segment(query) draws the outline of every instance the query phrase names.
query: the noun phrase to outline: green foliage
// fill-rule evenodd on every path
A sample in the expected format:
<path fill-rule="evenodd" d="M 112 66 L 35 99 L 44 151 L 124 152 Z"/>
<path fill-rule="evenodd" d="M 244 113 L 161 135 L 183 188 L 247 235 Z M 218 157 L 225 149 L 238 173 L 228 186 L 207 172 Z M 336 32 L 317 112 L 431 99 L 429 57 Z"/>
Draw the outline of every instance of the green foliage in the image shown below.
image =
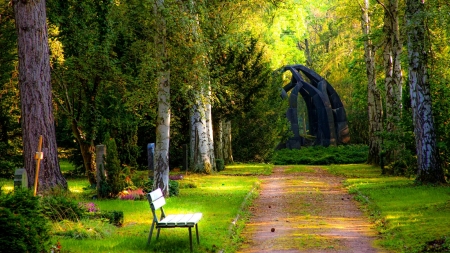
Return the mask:
<path fill-rule="evenodd" d="M 0 193 L 0 232 L 1 230 L 0 243 L 2 252 L 46 252 L 50 247 L 49 225 L 47 220 L 42 213 L 42 208 L 39 202 L 39 197 L 34 197 L 30 191 L 24 190 L 18 190 L 6 194 Z"/>
<path fill-rule="evenodd" d="M 118 193 L 124 189 L 125 184 L 125 180 L 124 176 L 122 172 L 123 171 L 118 155 L 115 139 L 107 139 L 105 143 L 106 144 L 107 152 L 105 163 L 105 169 L 107 172 L 107 183 L 110 187 L 111 191 L 109 195 L 114 198 Z"/>
<path fill-rule="evenodd" d="M 115 226 L 104 220 L 98 219 L 83 219 L 77 222 L 65 220 L 52 224 L 52 234 L 58 237 L 76 239 L 76 240 L 91 239 L 97 240 L 106 238 L 112 235 L 116 231 Z"/>
<path fill-rule="evenodd" d="M 169 180 L 169 196 L 178 196 L 179 194 L 179 185 L 178 181 L 174 180 Z"/>
<path fill-rule="evenodd" d="M 84 216 L 84 211 L 82 207 L 75 201 L 67 196 L 49 195 L 45 195 L 41 200 L 43 214 L 53 222 L 57 222 L 65 220 L 76 221 L 80 220 Z"/>
<path fill-rule="evenodd" d="M 216 167 L 218 172 L 223 171 L 225 169 L 224 160 L 222 159 L 218 159 L 214 160 L 216 161 Z"/>
<path fill-rule="evenodd" d="M 101 198 L 113 198 L 117 196 L 119 192 L 123 190 L 125 186 L 125 178 L 124 171 L 118 158 L 117 147 L 114 139 L 107 137 L 105 141 L 106 149 L 106 157 L 104 163 L 100 168 L 101 172 L 100 173 L 101 176 L 99 184 L 98 195 Z"/>
<path fill-rule="evenodd" d="M 272 157 L 271 163 L 278 165 L 291 165 L 295 164 L 314 165 L 341 164 L 363 163 L 367 161 L 368 147 L 364 145 L 343 145 L 341 146 L 333 146 L 325 147 L 321 146 L 303 147 L 300 149 L 284 149 L 275 151 Z"/>

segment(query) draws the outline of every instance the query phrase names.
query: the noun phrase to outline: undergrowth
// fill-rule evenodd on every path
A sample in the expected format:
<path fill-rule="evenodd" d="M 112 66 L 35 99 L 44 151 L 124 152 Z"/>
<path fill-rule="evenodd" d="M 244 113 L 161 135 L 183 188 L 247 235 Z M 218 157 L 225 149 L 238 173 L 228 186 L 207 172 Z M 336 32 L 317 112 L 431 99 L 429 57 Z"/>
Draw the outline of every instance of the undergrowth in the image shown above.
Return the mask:
<path fill-rule="evenodd" d="M 362 163 L 367 161 L 368 146 L 364 145 L 343 145 L 339 146 L 331 146 L 327 147 L 319 146 L 303 147 L 300 149 L 284 149 L 275 151 L 272 157 L 271 162 L 276 165 L 319 165 L 342 164 L 347 164 Z"/>

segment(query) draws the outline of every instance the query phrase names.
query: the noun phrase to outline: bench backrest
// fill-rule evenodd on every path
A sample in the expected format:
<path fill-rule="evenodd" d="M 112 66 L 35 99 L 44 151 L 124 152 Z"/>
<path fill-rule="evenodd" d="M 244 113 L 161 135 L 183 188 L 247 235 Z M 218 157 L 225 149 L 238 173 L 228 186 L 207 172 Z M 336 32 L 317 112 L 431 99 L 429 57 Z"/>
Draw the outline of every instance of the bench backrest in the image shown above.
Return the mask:
<path fill-rule="evenodd" d="M 151 209 L 154 217 L 154 221 L 158 222 L 158 219 L 156 214 L 156 210 L 161 209 L 161 219 L 165 217 L 163 207 L 166 203 L 165 199 L 160 188 L 157 189 L 147 194 L 147 198 L 149 202 L 150 206 Z"/>

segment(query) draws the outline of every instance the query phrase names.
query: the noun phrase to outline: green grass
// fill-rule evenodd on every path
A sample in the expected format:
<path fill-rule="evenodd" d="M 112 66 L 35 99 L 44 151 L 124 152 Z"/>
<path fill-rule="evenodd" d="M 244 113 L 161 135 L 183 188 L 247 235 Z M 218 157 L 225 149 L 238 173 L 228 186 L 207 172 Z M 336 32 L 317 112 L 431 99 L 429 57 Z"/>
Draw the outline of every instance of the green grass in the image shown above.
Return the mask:
<path fill-rule="evenodd" d="M 64 173 L 68 172 L 74 169 L 74 165 L 71 164 L 68 160 L 64 159 L 60 159 L 59 161 L 61 172 Z"/>
<path fill-rule="evenodd" d="M 272 173 L 273 165 L 271 164 L 234 164 L 232 165 L 227 165 L 225 170 L 224 170 L 218 173 L 221 175 L 240 175 L 244 176 L 253 175 L 269 175 Z"/>
<path fill-rule="evenodd" d="M 255 192 L 248 194 L 258 183 L 258 179 L 253 176 L 240 177 L 226 175 L 226 173 L 217 173 L 213 175 L 187 175 L 182 181 L 195 182 L 196 188 L 182 188 L 178 197 L 168 198 L 165 208 L 166 214 L 172 214 L 192 212 L 203 212 L 203 217 L 199 224 L 200 246 L 193 242 L 194 252 L 215 252 L 223 249 L 227 252 L 232 252 L 236 250 L 239 244 L 239 237 L 235 235 L 243 228 L 245 217 L 249 215 L 245 208 L 255 196 Z M 150 247 L 146 246 L 152 215 L 147 201 L 101 200 L 91 200 L 103 211 L 109 211 L 116 210 L 123 211 L 125 219 L 123 227 L 119 228 L 109 237 L 102 239 L 85 239 L 81 240 L 64 238 L 58 238 L 63 250 L 70 252 L 189 252 L 188 230 L 184 228 L 166 229 L 161 230 L 160 238 L 156 242 L 154 233 Z M 229 170 L 233 175 L 245 175 L 268 170 L 268 166 L 242 165 Z M 76 192 L 87 185 L 87 180 L 72 180 L 68 180 L 70 190 Z M 241 218 L 235 227 L 232 223 L 238 214 Z"/>
<path fill-rule="evenodd" d="M 309 165 L 294 165 L 286 168 L 285 172 L 290 173 L 295 173 L 306 172 L 310 173 L 314 172 L 314 169 Z"/>
<path fill-rule="evenodd" d="M 379 245 L 395 252 L 422 252 L 428 244 L 433 241 L 437 242 L 442 238 L 450 236 L 450 187 L 446 186 L 416 185 L 412 179 L 401 177 L 380 176 L 380 168 L 362 164 L 354 164 L 352 165 L 335 165 L 326 167 L 330 172 L 347 177 L 345 184 L 351 193 L 355 193 L 355 198 L 363 203 L 367 213 L 375 223 L 382 239 L 378 241 Z M 432 252 L 443 252 L 449 248 L 449 238 L 446 243 L 442 245 L 443 239 L 438 245 L 438 250 Z"/>

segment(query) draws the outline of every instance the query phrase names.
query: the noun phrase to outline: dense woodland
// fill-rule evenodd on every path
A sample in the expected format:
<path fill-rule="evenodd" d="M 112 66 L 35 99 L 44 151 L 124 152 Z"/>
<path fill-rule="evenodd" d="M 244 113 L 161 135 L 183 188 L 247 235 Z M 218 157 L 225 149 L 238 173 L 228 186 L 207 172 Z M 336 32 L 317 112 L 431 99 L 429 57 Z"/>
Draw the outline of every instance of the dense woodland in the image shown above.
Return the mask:
<path fill-rule="evenodd" d="M 450 153 L 449 64 L 450 5 L 445 0 L 360 0 L 356 1 L 312 0 L 255 0 L 247 1 L 195 0 L 105 1 L 77 0 L 0 0 L 0 174 L 11 177 L 17 167 L 25 167 L 29 173 L 30 183 L 34 172 L 34 154 L 40 134 L 44 136 L 44 174 L 39 179 L 42 188 L 67 184 L 59 171 L 58 157 L 68 157 L 89 180 L 91 184 L 95 184 L 95 145 L 114 142 L 121 170 L 145 169 L 147 165 L 147 143 L 155 143 L 155 187 L 160 187 L 168 193 L 168 169 L 183 166 L 184 144 L 189 147 L 189 171 L 210 173 L 216 170 L 216 160 L 231 163 L 237 161 L 269 162 L 276 146 L 291 136 L 285 114 L 288 103 L 280 98 L 280 90 L 290 79 L 289 74 L 281 75 L 276 70 L 286 65 L 301 64 L 313 69 L 329 81 L 340 95 L 346 109 L 352 143 L 369 145 L 368 163 L 380 164 L 380 173 L 402 173 L 414 171 L 421 182 L 445 182 Z"/>

